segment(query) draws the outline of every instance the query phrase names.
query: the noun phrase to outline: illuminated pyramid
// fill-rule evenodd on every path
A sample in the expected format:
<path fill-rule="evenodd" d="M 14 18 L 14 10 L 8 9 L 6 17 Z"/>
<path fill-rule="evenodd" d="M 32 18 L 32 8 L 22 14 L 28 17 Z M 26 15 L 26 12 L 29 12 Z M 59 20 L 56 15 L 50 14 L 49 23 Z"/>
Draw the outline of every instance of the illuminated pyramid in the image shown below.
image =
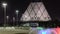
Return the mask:
<path fill-rule="evenodd" d="M 21 19 L 19 20 L 24 21 L 47 21 L 51 20 L 51 19 L 45 7 L 42 2 L 34 2 L 30 3 L 30 4 L 27 9 L 22 15 Z"/>

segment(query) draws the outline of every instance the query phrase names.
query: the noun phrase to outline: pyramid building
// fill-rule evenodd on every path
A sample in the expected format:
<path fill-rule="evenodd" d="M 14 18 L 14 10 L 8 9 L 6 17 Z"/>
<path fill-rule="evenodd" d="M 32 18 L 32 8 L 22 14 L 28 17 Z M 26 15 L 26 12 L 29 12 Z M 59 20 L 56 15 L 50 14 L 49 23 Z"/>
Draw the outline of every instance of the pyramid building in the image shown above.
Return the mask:
<path fill-rule="evenodd" d="M 30 3 L 30 4 L 27 9 L 22 15 L 21 19 L 19 20 L 24 21 L 50 21 L 51 19 L 51 18 L 48 13 L 45 7 L 42 2 L 34 2 Z"/>

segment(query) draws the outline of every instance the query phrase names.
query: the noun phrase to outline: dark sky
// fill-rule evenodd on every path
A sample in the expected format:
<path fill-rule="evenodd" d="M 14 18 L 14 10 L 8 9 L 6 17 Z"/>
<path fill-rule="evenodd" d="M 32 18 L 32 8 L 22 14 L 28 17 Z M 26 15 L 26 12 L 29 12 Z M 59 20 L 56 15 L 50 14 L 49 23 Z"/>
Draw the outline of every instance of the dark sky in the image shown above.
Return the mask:
<path fill-rule="evenodd" d="M 0 22 L 3 22 L 3 15 L 4 11 L 2 6 L 1 8 L 1 3 L 5 1 L 5 3 L 6 1 L 8 5 L 7 8 L 7 15 L 11 16 L 10 17 L 11 20 L 13 16 L 17 16 L 15 14 L 15 10 L 17 10 L 18 8 L 19 12 L 19 19 L 24 12 L 28 6 L 31 2 L 41 2 L 41 0 L 0 0 Z M 53 20 L 56 19 L 60 20 L 60 1 L 56 0 L 57 1 L 53 0 L 42 0 L 42 1 L 44 4 L 49 14 Z"/>

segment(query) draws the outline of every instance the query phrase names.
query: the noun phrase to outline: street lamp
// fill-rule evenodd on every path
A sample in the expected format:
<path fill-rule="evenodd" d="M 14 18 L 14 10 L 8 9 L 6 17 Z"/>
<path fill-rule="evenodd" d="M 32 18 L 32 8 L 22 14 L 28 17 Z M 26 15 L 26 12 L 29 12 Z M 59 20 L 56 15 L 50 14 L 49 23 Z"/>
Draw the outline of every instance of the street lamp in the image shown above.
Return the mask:
<path fill-rule="evenodd" d="M 15 17 L 13 17 L 13 27 L 15 23 Z"/>
<path fill-rule="evenodd" d="M 6 16 L 7 20 L 6 26 L 7 24 L 8 26 L 9 17 L 10 16 Z"/>
<path fill-rule="evenodd" d="M 5 9 L 7 5 L 7 3 L 2 3 L 2 5 Z"/>
<path fill-rule="evenodd" d="M 6 26 L 6 9 L 7 3 L 2 3 L 2 5 L 4 9 L 4 26 Z"/>
<path fill-rule="evenodd" d="M 16 19 L 17 23 L 16 23 L 18 27 L 18 15 L 19 11 L 17 9 L 16 12 Z"/>

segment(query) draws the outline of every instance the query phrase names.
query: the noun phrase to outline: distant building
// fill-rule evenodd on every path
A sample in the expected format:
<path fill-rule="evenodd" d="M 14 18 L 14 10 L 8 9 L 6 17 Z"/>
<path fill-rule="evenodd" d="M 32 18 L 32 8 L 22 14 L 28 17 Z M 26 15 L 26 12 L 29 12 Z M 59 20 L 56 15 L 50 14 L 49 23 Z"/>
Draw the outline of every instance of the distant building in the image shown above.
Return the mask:
<path fill-rule="evenodd" d="M 41 2 L 34 2 L 30 3 L 30 4 L 27 9 L 24 13 L 23 15 L 22 13 L 22 16 L 20 20 L 23 21 L 50 21 L 51 19 L 51 18 L 48 13 L 43 3 Z"/>

